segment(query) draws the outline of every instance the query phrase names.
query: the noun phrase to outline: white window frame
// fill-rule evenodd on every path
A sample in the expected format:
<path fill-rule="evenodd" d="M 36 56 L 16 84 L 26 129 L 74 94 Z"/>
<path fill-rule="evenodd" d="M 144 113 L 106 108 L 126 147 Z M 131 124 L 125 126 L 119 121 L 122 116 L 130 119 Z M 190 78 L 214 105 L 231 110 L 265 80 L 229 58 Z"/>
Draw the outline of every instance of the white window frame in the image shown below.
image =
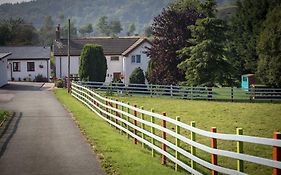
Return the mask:
<path fill-rule="evenodd" d="M 131 58 L 131 63 L 134 64 L 141 64 L 141 55 L 132 55 Z"/>

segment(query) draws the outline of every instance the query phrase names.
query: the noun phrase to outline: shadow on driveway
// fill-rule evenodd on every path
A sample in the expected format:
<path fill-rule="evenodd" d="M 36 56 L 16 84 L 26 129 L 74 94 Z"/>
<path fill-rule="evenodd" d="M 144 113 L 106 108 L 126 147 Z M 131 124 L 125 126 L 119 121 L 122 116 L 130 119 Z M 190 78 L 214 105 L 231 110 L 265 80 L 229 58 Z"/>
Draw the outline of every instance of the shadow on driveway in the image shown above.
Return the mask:
<path fill-rule="evenodd" d="M 18 127 L 18 125 L 22 117 L 22 113 L 19 113 L 19 116 L 16 116 L 16 113 L 13 113 L 13 114 L 6 124 L 4 124 L 3 128 L 0 128 L 0 158 L 1 158 L 5 151 L 7 147 L 7 146 L 12 138 L 16 132 Z"/>
<path fill-rule="evenodd" d="M 45 84 L 43 83 L 27 82 L 9 82 L 8 84 L 1 88 L 0 89 L 4 90 L 17 91 L 39 91 L 41 90 L 40 88 Z"/>

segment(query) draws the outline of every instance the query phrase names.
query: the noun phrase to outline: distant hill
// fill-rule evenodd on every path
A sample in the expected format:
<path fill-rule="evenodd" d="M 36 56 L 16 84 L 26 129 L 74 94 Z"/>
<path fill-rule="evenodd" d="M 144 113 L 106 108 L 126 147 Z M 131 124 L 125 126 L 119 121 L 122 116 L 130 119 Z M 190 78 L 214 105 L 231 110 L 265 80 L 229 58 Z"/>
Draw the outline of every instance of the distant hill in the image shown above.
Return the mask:
<path fill-rule="evenodd" d="M 121 22 L 125 32 L 130 22 L 134 22 L 136 26 L 136 33 L 142 33 L 144 27 L 149 25 L 152 22 L 153 18 L 159 14 L 163 8 L 167 6 L 171 0 L 35 0 L 37 1 L 26 2 L 14 4 L 4 4 L 0 5 L 0 18 L 5 19 L 12 17 L 22 17 L 28 22 L 32 23 L 37 28 L 41 26 L 45 16 L 51 16 L 55 24 L 62 23 L 67 19 L 70 18 L 75 21 L 75 25 L 78 26 L 88 23 L 96 24 L 97 19 L 102 16 L 107 16 L 111 19 L 119 19 Z M 228 4 L 233 2 L 236 0 L 217 0 L 219 4 Z"/>

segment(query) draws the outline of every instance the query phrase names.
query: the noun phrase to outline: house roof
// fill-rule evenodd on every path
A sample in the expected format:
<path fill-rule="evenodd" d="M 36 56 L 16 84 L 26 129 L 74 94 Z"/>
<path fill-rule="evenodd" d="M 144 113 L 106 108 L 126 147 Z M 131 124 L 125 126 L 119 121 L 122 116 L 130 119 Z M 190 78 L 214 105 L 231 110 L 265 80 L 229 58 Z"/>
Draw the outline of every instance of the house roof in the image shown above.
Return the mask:
<path fill-rule="evenodd" d="M 12 46 L 8 47 L 4 46 L 6 47 L 0 47 L 0 52 L 10 53 L 12 54 L 7 57 L 8 60 L 49 60 L 50 58 L 50 47 L 36 46 Z"/>
<path fill-rule="evenodd" d="M 126 55 L 130 53 L 131 52 L 142 43 L 146 41 L 149 42 L 148 40 L 144 38 L 134 37 L 114 38 L 106 37 L 98 37 L 96 38 L 90 38 L 74 39 L 70 40 L 70 55 L 75 56 L 80 56 L 80 54 L 85 44 L 95 44 L 100 45 L 104 48 L 103 49 L 105 55 Z M 54 55 L 57 56 L 66 56 L 67 54 L 67 39 L 62 39 L 58 41 L 55 41 L 54 48 Z"/>
<path fill-rule="evenodd" d="M 5 58 L 10 55 L 12 54 L 10 53 L 6 53 L 0 52 L 0 60 L 4 59 Z"/>

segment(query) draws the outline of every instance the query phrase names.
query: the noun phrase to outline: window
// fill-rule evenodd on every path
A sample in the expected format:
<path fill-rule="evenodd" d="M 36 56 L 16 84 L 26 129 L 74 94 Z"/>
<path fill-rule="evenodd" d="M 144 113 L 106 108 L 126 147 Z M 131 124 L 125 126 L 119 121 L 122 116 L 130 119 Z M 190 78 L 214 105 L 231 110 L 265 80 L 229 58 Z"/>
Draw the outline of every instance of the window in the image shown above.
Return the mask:
<path fill-rule="evenodd" d="M 119 57 L 117 56 L 112 56 L 111 59 L 111 61 L 119 61 Z"/>
<path fill-rule="evenodd" d="M 20 62 L 13 62 L 13 72 L 20 72 Z"/>
<path fill-rule="evenodd" d="M 141 55 L 136 55 L 136 63 L 141 63 Z"/>
<path fill-rule="evenodd" d="M 131 59 L 131 63 L 141 63 L 141 55 L 132 55 Z"/>
<path fill-rule="evenodd" d="M 132 55 L 131 59 L 131 63 L 135 63 L 136 62 L 135 55 Z"/>
<path fill-rule="evenodd" d="M 27 62 L 27 71 L 35 71 L 35 66 L 34 62 Z"/>

